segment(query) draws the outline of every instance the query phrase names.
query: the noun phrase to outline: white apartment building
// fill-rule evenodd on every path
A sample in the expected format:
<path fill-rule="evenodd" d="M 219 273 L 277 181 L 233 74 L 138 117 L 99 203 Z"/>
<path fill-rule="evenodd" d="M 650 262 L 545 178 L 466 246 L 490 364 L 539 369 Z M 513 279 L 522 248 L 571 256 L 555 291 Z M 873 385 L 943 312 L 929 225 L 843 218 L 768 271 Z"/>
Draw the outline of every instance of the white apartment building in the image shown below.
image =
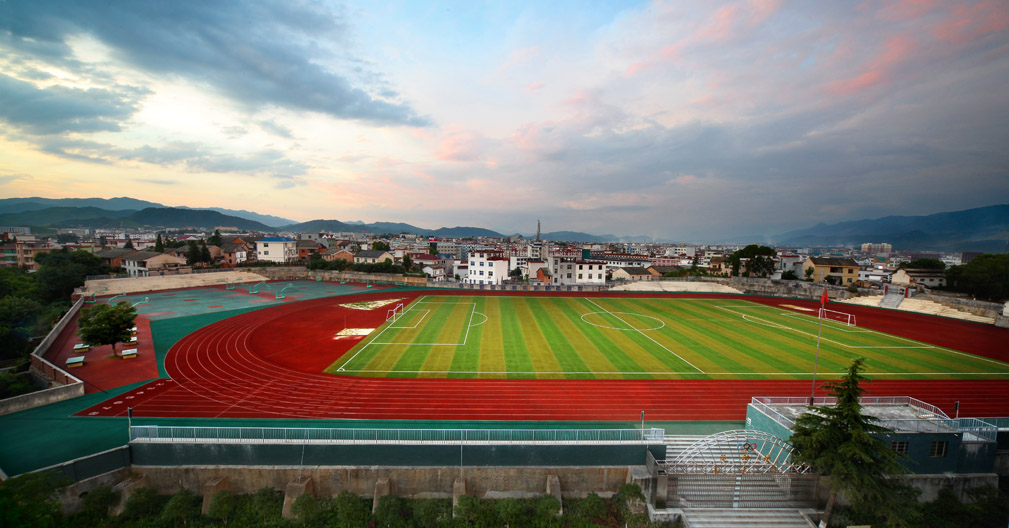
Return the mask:
<path fill-rule="evenodd" d="M 256 249 L 258 260 L 282 263 L 298 259 L 297 241 L 287 237 L 268 237 L 256 241 Z"/>
<path fill-rule="evenodd" d="M 503 281 L 508 279 L 509 267 L 509 258 L 503 256 L 499 251 L 475 251 L 468 254 L 468 272 L 463 282 L 469 284 L 489 284 L 500 285 Z"/>
<path fill-rule="evenodd" d="M 596 261 L 587 261 L 576 259 L 569 259 L 549 258 L 552 278 L 552 285 L 604 285 L 606 280 L 606 272 L 607 264 Z"/>

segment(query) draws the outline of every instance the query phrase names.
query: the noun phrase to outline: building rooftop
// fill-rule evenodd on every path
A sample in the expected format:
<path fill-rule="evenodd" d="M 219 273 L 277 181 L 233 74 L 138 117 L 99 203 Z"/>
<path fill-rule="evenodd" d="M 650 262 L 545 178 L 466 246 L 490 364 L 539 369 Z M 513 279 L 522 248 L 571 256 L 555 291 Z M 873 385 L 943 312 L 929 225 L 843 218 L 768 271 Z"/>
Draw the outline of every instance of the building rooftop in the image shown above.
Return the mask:
<path fill-rule="evenodd" d="M 901 396 L 887 397 L 864 397 L 860 399 L 863 413 L 877 418 L 877 424 L 899 433 L 947 432 L 952 433 L 963 432 L 963 442 L 994 442 L 998 427 L 974 418 L 950 418 L 939 408 L 911 397 Z M 754 397 L 751 401 L 751 405 L 790 430 L 794 427 L 796 419 L 808 411 L 809 397 Z M 837 399 L 819 397 L 814 399 L 814 406 L 833 406 Z"/>

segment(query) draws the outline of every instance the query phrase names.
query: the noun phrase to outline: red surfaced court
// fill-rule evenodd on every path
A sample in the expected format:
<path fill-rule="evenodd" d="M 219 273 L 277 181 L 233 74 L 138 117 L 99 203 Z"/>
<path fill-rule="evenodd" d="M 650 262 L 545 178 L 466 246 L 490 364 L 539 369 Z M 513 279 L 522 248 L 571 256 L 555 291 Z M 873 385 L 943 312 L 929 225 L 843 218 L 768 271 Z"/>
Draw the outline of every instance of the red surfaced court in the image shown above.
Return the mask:
<path fill-rule="evenodd" d="M 361 338 L 334 338 L 341 328 L 375 328 L 384 322 L 386 310 L 352 310 L 338 305 L 354 301 L 395 298 L 411 301 L 418 293 L 388 291 L 350 297 L 332 297 L 281 305 L 232 317 L 201 329 L 183 338 L 169 352 L 164 363 L 171 380 L 159 380 L 78 413 L 82 416 L 122 416 L 130 406 L 138 417 L 167 417 L 482 420 L 594 420 L 635 421 L 643 410 L 649 420 L 743 420 L 751 396 L 801 396 L 809 394 L 810 381 L 801 380 L 544 380 L 413 379 L 367 378 L 320 373 Z M 901 312 L 846 305 L 843 309 L 856 315 L 861 326 L 1005 361 L 1009 355 L 1009 331 L 991 326 Z M 864 385 L 871 395 L 907 395 L 929 402 L 952 414 L 954 401 L 960 401 L 960 416 L 1000 416 L 1009 411 L 1009 380 L 876 380 Z M 774 298 L 745 297 L 749 300 L 771 305 L 818 306 L 816 302 Z"/>

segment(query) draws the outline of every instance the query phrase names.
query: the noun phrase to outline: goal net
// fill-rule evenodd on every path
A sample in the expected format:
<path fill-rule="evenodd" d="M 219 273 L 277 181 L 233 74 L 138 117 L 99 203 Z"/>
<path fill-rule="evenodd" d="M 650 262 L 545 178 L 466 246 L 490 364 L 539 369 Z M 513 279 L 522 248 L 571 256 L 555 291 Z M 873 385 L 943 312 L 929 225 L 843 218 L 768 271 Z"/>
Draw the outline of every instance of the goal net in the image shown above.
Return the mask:
<path fill-rule="evenodd" d="M 848 326 L 856 326 L 855 316 L 852 314 L 821 308 L 818 315 L 822 318 L 831 320 L 846 324 Z"/>
<path fill-rule="evenodd" d="M 386 321 L 391 321 L 395 322 L 398 318 L 402 316 L 404 312 L 404 303 L 399 303 L 393 308 L 387 310 L 387 316 Z"/>

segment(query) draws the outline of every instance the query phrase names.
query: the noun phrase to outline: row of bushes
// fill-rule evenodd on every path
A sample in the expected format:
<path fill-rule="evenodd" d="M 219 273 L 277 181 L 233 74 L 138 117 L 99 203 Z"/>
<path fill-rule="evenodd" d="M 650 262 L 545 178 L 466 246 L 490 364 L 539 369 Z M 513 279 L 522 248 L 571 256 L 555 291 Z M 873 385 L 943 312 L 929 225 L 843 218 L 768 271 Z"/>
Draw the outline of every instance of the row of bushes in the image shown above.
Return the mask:
<path fill-rule="evenodd" d="M 60 515 L 61 507 L 54 497 L 55 483 L 49 475 L 35 473 L 16 477 L 0 484 L 0 526 L 67 527 L 95 528 L 110 527 L 238 526 L 243 527 L 335 527 L 339 528 L 376 527 L 402 528 L 473 527 L 541 527 L 576 528 L 598 526 L 625 527 L 654 527 L 645 514 L 631 514 L 628 501 L 643 499 L 640 487 L 626 483 L 613 498 L 604 499 L 593 493 L 584 499 L 566 499 L 564 515 L 559 517 L 560 502 L 551 495 L 528 499 L 480 499 L 463 495 L 453 512 L 452 499 L 410 500 L 391 495 L 381 497 L 373 513 L 371 500 L 346 491 L 334 497 L 300 496 L 292 506 L 293 518 L 282 518 L 283 494 L 272 488 L 264 488 L 253 494 L 238 494 L 223 490 L 214 495 L 207 514 L 201 515 L 202 498 L 191 490 L 183 489 L 172 495 L 160 495 L 152 488 L 139 488 L 132 493 L 119 516 L 111 516 L 110 511 L 118 498 L 112 488 L 104 487 L 92 491 L 84 497 L 82 511 L 65 517 Z"/>

